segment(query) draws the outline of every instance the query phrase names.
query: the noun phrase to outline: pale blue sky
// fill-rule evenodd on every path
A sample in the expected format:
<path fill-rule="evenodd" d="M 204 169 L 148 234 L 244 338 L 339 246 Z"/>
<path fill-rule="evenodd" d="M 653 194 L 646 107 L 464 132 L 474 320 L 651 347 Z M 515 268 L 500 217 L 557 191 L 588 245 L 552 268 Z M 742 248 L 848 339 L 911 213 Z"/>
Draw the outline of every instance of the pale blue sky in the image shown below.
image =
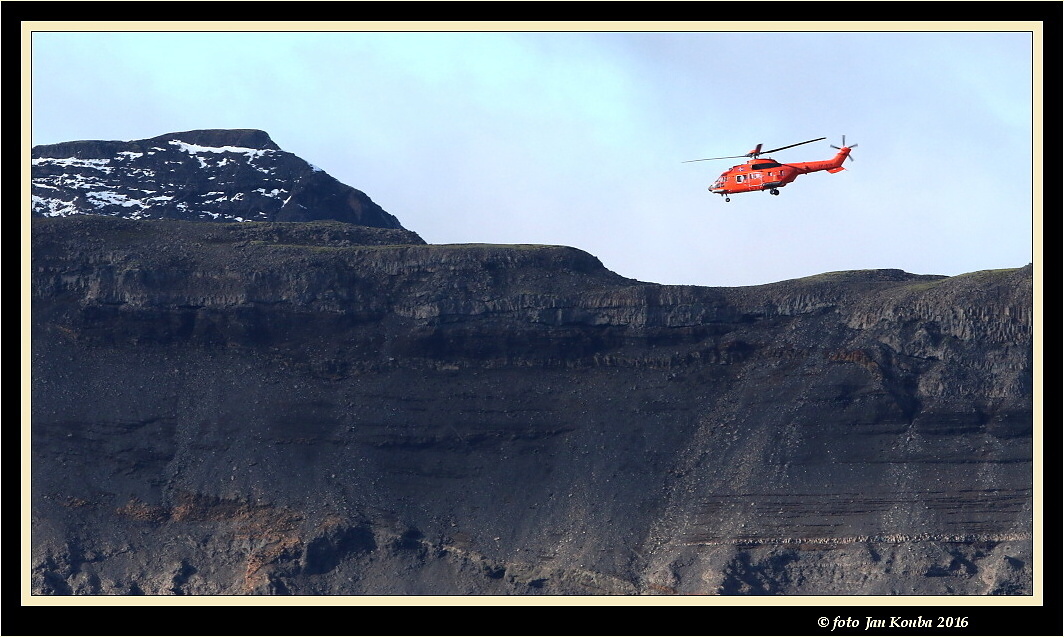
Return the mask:
<path fill-rule="evenodd" d="M 1025 32 L 493 32 L 379 33 L 357 32 L 38 32 L 33 35 L 32 144 L 83 139 L 136 139 L 196 128 L 260 128 L 278 144 L 366 194 L 430 243 L 536 243 L 569 245 L 589 251 L 618 274 L 650 282 L 718 286 L 754 285 L 838 270 L 897 268 L 920 274 L 954 275 L 977 270 L 1023 266 L 1032 260 L 1032 35 Z M 773 197 L 764 192 L 734 196 L 729 204 L 706 189 L 733 161 L 681 163 L 686 160 L 744 153 L 760 142 L 771 148 L 823 136 L 829 139 L 777 153 L 782 162 L 829 159 L 843 134 L 856 148 L 843 173 L 805 175 Z"/>

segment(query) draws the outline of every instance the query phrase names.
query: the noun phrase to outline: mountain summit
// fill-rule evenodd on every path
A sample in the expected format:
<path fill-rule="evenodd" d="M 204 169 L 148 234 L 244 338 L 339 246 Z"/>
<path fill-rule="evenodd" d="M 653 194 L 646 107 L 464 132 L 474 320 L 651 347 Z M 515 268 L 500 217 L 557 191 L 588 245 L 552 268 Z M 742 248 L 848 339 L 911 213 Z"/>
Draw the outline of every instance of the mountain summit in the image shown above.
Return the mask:
<path fill-rule="evenodd" d="M 402 229 L 399 220 L 371 200 L 365 193 L 346 185 L 296 155 L 282 150 L 265 131 L 250 129 L 210 129 L 170 133 L 147 139 L 130 141 L 77 141 L 37 146 L 32 149 L 32 215 L 39 217 L 58 217 L 85 214 L 103 215 L 132 219 L 169 219 L 199 221 L 305 221 L 334 220 L 370 227 Z"/>

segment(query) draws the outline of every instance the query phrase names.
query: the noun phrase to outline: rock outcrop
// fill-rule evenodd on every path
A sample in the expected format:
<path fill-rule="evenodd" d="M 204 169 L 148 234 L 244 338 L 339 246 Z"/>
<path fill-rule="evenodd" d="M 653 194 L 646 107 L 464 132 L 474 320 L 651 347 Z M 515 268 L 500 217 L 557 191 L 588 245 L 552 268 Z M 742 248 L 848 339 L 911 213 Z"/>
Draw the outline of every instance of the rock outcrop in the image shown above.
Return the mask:
<path fill-rule="evenodd" d="M 887 270 L 842 272 L 742 289 L 660 285 L 624 279 L 581 250 L 559 246 L 428 245 L 396 224 L 375 228 L 336 223 L 198 223 L 84 216 L 34 219 L 32 253 L 32 586 L 37 594 L 697 594 L 1022 595 L 1032 593 L 1033 315 L 1031 266 L 942 278 Z M 172 148 L 166 152 L 195 161 L 202 155 Z M 266 147 L 256 136 L 233 146 Z M 102 147 L 86 160 L 119 155 Z M 77 157 L 65 148 L 47 157 Z M 168 145 L 159 139 L 136 153 Z"/>

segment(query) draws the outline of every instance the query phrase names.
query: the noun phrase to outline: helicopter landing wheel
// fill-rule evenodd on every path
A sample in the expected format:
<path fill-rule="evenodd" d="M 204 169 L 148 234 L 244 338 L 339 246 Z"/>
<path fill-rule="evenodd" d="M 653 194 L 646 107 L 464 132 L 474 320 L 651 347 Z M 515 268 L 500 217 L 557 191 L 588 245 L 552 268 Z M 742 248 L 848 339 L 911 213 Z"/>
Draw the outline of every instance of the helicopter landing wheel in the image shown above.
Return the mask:
<path fill-rule="evenodd" d="M 725 198 L 725 202 L 729 202 L 731 201 L 730 198 L 726 197 Z"/>
<path fill-rule="evenodd" d="M 769 191 L 771 195 L 777 196 L 780 194 L 778 189 L 773 189 Z"/>

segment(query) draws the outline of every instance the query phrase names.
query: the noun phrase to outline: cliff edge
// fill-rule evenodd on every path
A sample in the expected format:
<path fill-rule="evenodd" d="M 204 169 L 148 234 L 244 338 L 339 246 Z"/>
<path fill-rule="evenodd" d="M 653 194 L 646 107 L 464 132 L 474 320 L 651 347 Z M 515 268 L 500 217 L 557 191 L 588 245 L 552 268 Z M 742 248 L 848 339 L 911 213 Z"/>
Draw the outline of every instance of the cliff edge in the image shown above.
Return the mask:
<path fill-rule="evenodd" d="M 842 272 L 742 289 L 659 285 L 619 277 L 586 252 L 562 246 L 428 245 L 399 226 L 366 227 L 334 222 L 199 223 L 82 215 L 34 219 L 32 233 L 32 584 L 35 594 L 573 594 L 1026 595 L 1032 592 L 1032 267 L 940 277 L 885 270 Z"/>

